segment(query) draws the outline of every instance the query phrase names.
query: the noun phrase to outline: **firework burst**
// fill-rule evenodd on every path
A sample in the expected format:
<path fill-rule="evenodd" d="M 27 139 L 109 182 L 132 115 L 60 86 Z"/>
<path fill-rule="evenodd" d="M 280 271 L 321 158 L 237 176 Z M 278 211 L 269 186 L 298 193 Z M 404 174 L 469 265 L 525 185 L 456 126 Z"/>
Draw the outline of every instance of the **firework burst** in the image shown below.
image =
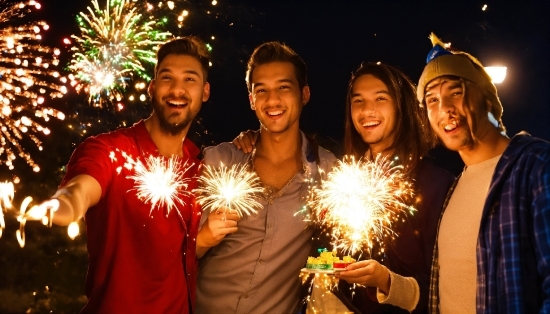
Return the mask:
<path fill-rule="evenodd" d="M 80 37 L 75 35 L 71 36 L 77 43 L 72 49 L 74 53 L 69 68 L 75 75 L 71 84 L 76 86 L 77 91 L 86 93 L 91 104 L 100 107 L 106 104 L 122 100 L 123 92 L 130 82 L 134 80 L 134 75 L 148 82 L 151 78 L 146 72 L 145 64 L 155 64 L 155 52 L 156 46 L 162 43 L 172 34 L 161 31 L 157 28 L 163 22 L 146 18 L 140 11 L 138 6 L 131 0 L 106 0 L 105 9 L 101 10 L 97 0 L 92 0 L 92 7 L 88 7 L 88 14 L 81 12 L 77 18 L 81 33 Z"/>
<path fill-rule="evenodd" d="M 40 32 L 49 28 L 45 22 L 41 21 L 18 25 L 17 21 L 33 8 L 40 9 L 40 4 L 35 1 L 20 2 L 0 1 L 0 163 L 4 163 L 12 170 L 14 160 L 18 157 L 23 158 L 37 173 L 40 169 L 31 156 L 22 146 L 20 142 L 25 138 L 30 139 L 40 151 L 44 148 L 38 134 L 48 135 L 50 131 L 40 120 L 47 122 L 52 117 L 63 120 L 65 116 L 62 112 L 44 106 L 45 98 L 60 98 L 67 92 L 66 87 L 62 85 L 67 80 L 54 69 L 58 64 L 59 49 L 50 48 L 39 44 L 41 37 Z"/>
<path fill-rule="evenodd" d="M 193 164 L 185 166 L 183 162 L 178 157 L 166 158 L 161 156 L 157 157 L 151 156 L 147 157 L 145 165 L 140 161 L 135 161 L 131 158 L 126 156 L 127 161 L 125 167 L 135 170 L 135 175 L 126 177 L 134 180 L 138 198 L 151 205 L 150 215 L 155 208 L 167 207 L 166 216 L 178 203 L 184 206 L 185 202 L 181 198 L 180 194 L 189 195 L 192 194 L 187 191 L 188 184 L 191 179 L 184 176 L 185 172 L 193 166 Z M 177 211 L 182 219 L 181 213 Z"/>
<path fill-rule="evenodd" d="M 256 173 L 249 170 L 248 164 L 237 164 L 227 168 L 223 163 L 220 167 L 205 166 L 202 174 L 199 178 L 199 187 L 193 191 L 197 193 L 197 199 L 201 204 L 205 210 L 212 211 L 225 207 L 232 211 L 234 211 L 241 217 L 245 215 L 250 215 L 256 212 L 261 206 L 253 196 L 257 193 L 261 193 L 263 189 L 260 184 L 260 180 Z"/>
<path fill-rule="evenodd" d="M 321 187 L 314 190 L 315 196 L 312 202 L 315 221 L 329 228 L 332 232 L 333 244 L 335 248 L 354 254 L 365 249 L 370 252 L 372 248 L 373 242 L 382 243 L 383 237 L 387 234 L 393 234 L 392 223 L 396 221 L 401 213 L 412 212 L 413 208 L 405 204 L 405 200 L 412 196 L 412 186 L 406 179 L 401 166 L 392 166 L 391 162 L 378 156 L 374 161 L 356 160 L 352 158 L 347 158 L 328 174 L 327 180 L 323 181 Z"/>

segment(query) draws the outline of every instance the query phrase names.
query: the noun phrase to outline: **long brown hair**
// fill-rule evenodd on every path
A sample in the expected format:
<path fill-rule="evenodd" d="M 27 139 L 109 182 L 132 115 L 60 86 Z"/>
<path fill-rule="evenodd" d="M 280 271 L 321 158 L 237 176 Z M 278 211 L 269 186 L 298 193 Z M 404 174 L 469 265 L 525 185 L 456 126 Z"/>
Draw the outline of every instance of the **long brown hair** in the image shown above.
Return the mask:
<path fill-rule="evenodd" d="M 361 158 L 369 148 L 368 144 L 364 142 L 359 132 L 355 129 L 351 114 L 351 102 L 353 85 L 360 76 L 371 74 L 385 84 L 393 99 L 396 106 L 397 123 L 395 141 L 390 148 L 394 150 L 407 172 L 413 171 L 421 160 L 436 143 L 436 137 L 431 131 L 426 111 L 421 108 L 416 97 L 416 91 L 414 85 L 406 75 L 394 67 L 379 63 L 363 63 L 352 75 L 349 84 L 347 93 L 345 122 L 344 149 L 345 154 Z"/>

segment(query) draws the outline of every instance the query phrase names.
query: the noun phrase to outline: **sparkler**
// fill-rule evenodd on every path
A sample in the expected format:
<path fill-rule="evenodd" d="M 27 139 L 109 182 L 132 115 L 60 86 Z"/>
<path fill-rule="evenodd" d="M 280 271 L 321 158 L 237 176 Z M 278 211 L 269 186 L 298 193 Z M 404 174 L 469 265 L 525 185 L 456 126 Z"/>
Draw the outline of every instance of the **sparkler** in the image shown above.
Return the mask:
<path fill-rule="evenodd" d="M 135 174 L 127 177 L 134 180 L 138 198 L 151 205 L 150 215 L 155 208 L 166 207 L 166 217 L 177 203 L 183 205 L 185 204 L 180 195 L 192 195 L 187 189 L 189 184 L 190 178 L 185 178 L 184 174 L 194 165 L 192 164 L 185 166 L 179 157 L 166 158 L 161 156 L 157 157 L 151 156 L 147 157 L 145 165 L 140 160 L 135 161 L 129 156 L 125 154 L 126 162 L 125 167 L 129 169 L 134 169 Z M 177 211 L 179 216 L 183 219 L 180 212 Z"/>
<path fill-rule="evenodd" d="M 5 212 L 12 207 L 12 203 L 14 196 L 14 188 L 13 183 L 9 182 L 0 182 L 0 238 L 2 235 L 3 231 L 5 228 L 4 212 Z"/>
<path fill-rule="evenodd" d="M 100 107 L 115 100 L 120 101 L 123 97 L 123 92 L 135 75 L 147 81 L 152 78 L 146 73 L 145 64 L 155 64 L 155 53 L 154 48 L 165 41 L 172 33 L 160 31 L 156 27 L 163 22 L 149 19 L 139 12 L 138 7 L 132 0 L 106 0 L 105 9 L 101 10 L 97 0 L 92 0 L 92 7 L 88 7 L 88 14 L 81 12 L 77 18 L 81 33 L 81 37 L 73 35 L 76 45 L 71 49 L 74 53 L 69 68 L 75 75 L 71 83 L 79 92 L 84 91 L 88 96 L 89 103 Z"/>
<path fill-rule="evenodd" d="M 53 214 L 58 208 L 58 200 L 53 200 L 47 201 L 40 205 L 35 205 L 28 209 L 34 198 L 27 196 L 21 203 L 17 219 L 20 224 L 19 230 L 16 231 L 16 237 L 21 247 L 24 247 L 25 243 L 25 226 L 27 221 L 33 220 L 42 221 L 42 224 L 51 226 Z M 5 223 L 3 213 L 9 209 L 13 209 L 14 187 L 13 182 L 4 182 L 0 184 L 0 206 L 2 207 L 0 211 L 0 237 L 2 236 L 2 232 L 5 227 Z"/>
<path fill-rule="evenodd" d="M 201 204 L 205 210 L 213 211 L 223 207 L 236 212 L 240 217 L 256 213 L 261 204 L 256 201 L 254 195 L 263 191 L 259 178 L 256 173 L 249 170 L 248 164 L 236 164 L 231 167 L 227 167 L 223 164 L 219 167 L 205 165 L 203 173 L 199 178 L 199 188 L 194 190 L 197 194 L 197 199 Z"/>
<path fill-rule="evenodd" d="M 23 148 L 20 142 L 25 138 L 30 139 L 38 149 L 42 150 L 42 143 L 38 136 L 39 132 L 47 136 L 51 131 L 36 120 L 40 119 L 46 122 L 52 117 L 63 120 L 65 116 L 62 112 L 43 105 L 46 98 L 61 98 L 67 91 L 66 87 L 61 84 L 67 81 L 54 69 L 58 64 L 59 49 L 47 47 L 39 44 L 41 37 L 40 31 L 48 30 L 49 26 L 43 21 L 34 22 L 22 25 L 17 25 L 16 19 L 21 18 L 33 7 L 39 9 L 41 5 L 34 0 L 16 3 L 0 0 L 0 146 L 0 163 L 5 163 L 10 170 L 14 169 L 13 162 L 17 157 L 21 157 L 37 172 L 41 169 L 34 161 L 30 154 Z"/>
<path fill-rule="evenodd" d="M 391 228 L 393 223 L 398 219 L 399 215 L 408 211 L 412 213 L 414 209 L 404 203 L 407 198 L 412 196 L 412 186 L 406 179 L 401 166 L 392 166 L 390 161 L 378 156 L 374 161 L 356 160 L 352 158 L 346 158 L 344 162 L 340 162 L 336 168 L 328 174 L 327 180 L 322 182 L 321 187 L 314 190 L 315 196 L 312 202 L 315 220 L 332 230 L 333 246 L 337 249 L 353 254 L 360 251 L 364 248 L 370 253 L 374 242 L 380 243 L 385 234 L 394 234 Z"/>

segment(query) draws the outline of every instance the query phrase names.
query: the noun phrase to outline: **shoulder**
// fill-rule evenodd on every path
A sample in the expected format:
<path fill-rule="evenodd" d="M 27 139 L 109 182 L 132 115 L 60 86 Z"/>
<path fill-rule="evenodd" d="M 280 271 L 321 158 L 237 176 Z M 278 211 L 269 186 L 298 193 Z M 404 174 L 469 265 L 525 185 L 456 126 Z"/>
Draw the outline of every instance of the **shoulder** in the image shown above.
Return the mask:
<path fill-rule="evenodd" d="M 502 163 L 499 168 L 506 167 L 507 164 L 514 164 L 520 167 L 525 167 L 529 166 L 534 167 L 541 165 L 547 168 L 550 163 L 550 142 L 544 140 L 539 138 L 533 137 L 523 131 L 512 138 L 501 159 Z"/>
<path fill-rule="evenodd" d="M 133 136 L 131 128 L 125 128 L 121 129 L 117 129 L 117 130 L 92 136 L 89 137 L 82 142 L 83 145 L 98 144 L 103 144 L 109 146 L 115 146 L 122 143 L 129 141 L 133 141 Z"/>
<path fill-rule="evenodd" d="M 420 163 L 419 166 L 419 170 L 428 175 L 433 176 L 438 176 L 443 177 L 447 179 L 453 180 L 455 179 L 454 175 L 450 172 L 437 165 L 428 159 L 427 158 L 423 158 Z"/>
<path fill-rule="evenodd" d="M 225 142 L 218 145 L 206 147 L 203 152 L 203 163 L 207 165 L 218 165 L 221 163 L 228 165 L 238 162 L 245 161 L 247 154 L 245 154 L 240 150 L 232 143 L 228 142 Z"/>
<path fill-rule="evenodd" d="M 319 156 L 320 160 L 325 160 L 329 162 L 335 162 L 337 159 L 333 153 L 328 150 L 324 148 L 319 146 L 318 149 Z"/>
<path fill-rule="evenodd" d="M 415 177 L 416 181 L 419 181 L 424 183 L 428 183 L 433 186 L 437 185 L 442 187 L 446 189 L 451 186 L 455 179 L 454 175 L 446 170 L 438 166 L 426 158 L 423 158 L 420 163 L 416 171 Z"/>
<path fill-rule="evenodd" d="M 333 153 L 328 150 L 324 148 L 319 146 L 318 149 L 319 161 L 320 165 L 319 165 L 323 170 L 328 171 L 334 166 L 336 165 L 338 159 L 337 159 Z"/>

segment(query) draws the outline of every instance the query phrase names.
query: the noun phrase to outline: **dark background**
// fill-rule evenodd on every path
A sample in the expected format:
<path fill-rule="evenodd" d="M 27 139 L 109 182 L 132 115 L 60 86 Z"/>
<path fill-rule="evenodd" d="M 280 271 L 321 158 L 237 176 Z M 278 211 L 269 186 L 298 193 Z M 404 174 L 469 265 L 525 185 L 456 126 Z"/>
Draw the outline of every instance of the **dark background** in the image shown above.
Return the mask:
<path fill-rule="evenodd" d="M 550 2 L 546 1 L 378 1 L 279 0 L 263 1 L 239 0 L 219 0 L 215 7 L 208 1 L 175 1 L 178 10 L 187 9 L 190 13 L 181 30 L 168 23 L 167 28 L 178 36 L 191 34 L 199 36 L 213 46 L 210 79 L 212 87 L 211 99 L 204 105 L 190 136 L 202 147 L 233 139 L 242 130 L 258 128 L 258 123 L 249 106 L 244 77 L 247 59 L 255 46 L 270 40 L 282 41 L 294 49 L 307 62 L 312 96 L 302 115 L 301 126 L 305 132 L 316 136 L 323 145 L 339 154 L 342 144 L 345 95 L 350 73 L 364 61 L 378 61 L 399 67 L 416 83 L 425 64 L 425 58 L 432 45 L 427 37 L 433 30 L 444 42 L 451 42 L 453 47 L 473 54 L 485 65 L 502 65 L 508 68 L 506 80 L 497 86 L 504 109 L 503 120 L 510 136 L 522 130 L 545 139 L 550 140 Z M 0 313 L 38 312 L 74 313 L 85 303 L 84 280 L 87 264 L 84 226 L 81 222 L 82 235 L 73 241 L 67 239 L 65 228 L 49 228 L 33 222 L 27 224 L 27 245 L 20 249 L 14 235 L 18 225 L 14 213 L 6 213 L 6 229 L 0 241 Z M 47 104 L 63 111 L 67 116 L 66 121 L 51 121 L 52 134 L 44 139 L 45 151 L 32 154 L 42 168 L 41 173 L 34 173 L 22 162 L 12 172 L 0 165 L 0 181 L 19 179 L 14 203 L 19 204 L 24 196 L 31 195 L 39 202 L 53 193 L 62 177 L 65 164 L 75 146 L 88 136 L 131 124 L 151 113 L 148 104 L 125 101 L 125 109 L 117 112 L 111 108 L 90 108 L 84 96 L 71 91 L 65 98 Z M 85 11 L 90 2 L 77 0 L 41 0 L 42 9 L 28 14 L 30 20 L 47 20 L 51 29 L 44 34 L 44 43 L 62 48 L 62 64 L 67 64 L 70 57 L 70 47 L 63 44 L 61 40 L 79 32 L 75 19 L 78 12 Z M 457 174 L 462 167 L 457 155 L 438 148 L 432 153 L 438 163 Z M 106 0 L 100 0 L 101 8 Z"/>

